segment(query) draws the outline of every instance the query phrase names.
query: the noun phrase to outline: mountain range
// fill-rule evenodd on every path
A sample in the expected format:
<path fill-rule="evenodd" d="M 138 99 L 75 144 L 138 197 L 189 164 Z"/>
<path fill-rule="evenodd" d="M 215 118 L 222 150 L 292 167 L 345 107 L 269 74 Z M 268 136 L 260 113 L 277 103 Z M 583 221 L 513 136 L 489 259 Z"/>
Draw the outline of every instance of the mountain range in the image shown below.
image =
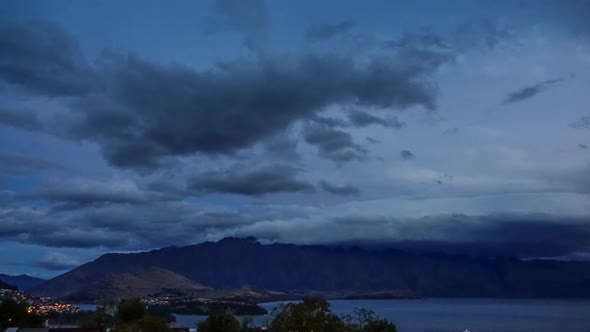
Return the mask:
<path fill-rule="evenodd" d="M 209 242 L 183 247 L 168 247 L 147 252 L 120 254 L 106 254 L 91 262 L 87 263 L 31 289 L 34 295 L 59 297 L 106 292 L 113 296 L 122 294 L 123 290 L 130 294 L 139 288 L 142 293 L 167 288 L 202 289 L 207 286 L 220 291 L 247 287 L 277 294 L 300 294 L 323 293 L 344 297 L 348 294 L 358 298 L 366 294 L 409 294 L 422 297 L 542 297 L 546 298 L 569 297 L 590 297 L 590 262 L 477 257 L 441 254 L 417 254 L 392 249 L 370 250 L 355 247 L 315 246 L 301 246 L 290 244 L 262 244 L 251 238 L 226 238 L 216 242 Z"/>
<path fill-rule="evenodd" d="M 99 299 L 125 298 L 134 297 L 142 297 L 157 294 L 161 295 L 170 293 L 174 295 L 179 293 L 188 294 L 201 294 L 212 289 L 202 286 L 196 283 L 170 271 L 153 267 L 137 272 L 113 274 L 109 274 L 102 278 L 96 279 L 88 284 L 72 293 L 68 294 L 67 298 L 78 302 L 83 301 L 91 301 Z"/>
<path fill-rule="evenodd" d="M 0 290 L 2 290 L 7 289 L 12 290 L 16 289 L 16 287 L 4 282 L 0 280 Z"/>
<path fill-rule="evenodd" d="M 41 284 L 47 280 L 39 278 L 29 276 L 24 274 L 18 275 L 9 275 L 0 273 L 0 281 L 10 285 L 14 286 L 20 290 L 25 291 L 37 286 Z"/>

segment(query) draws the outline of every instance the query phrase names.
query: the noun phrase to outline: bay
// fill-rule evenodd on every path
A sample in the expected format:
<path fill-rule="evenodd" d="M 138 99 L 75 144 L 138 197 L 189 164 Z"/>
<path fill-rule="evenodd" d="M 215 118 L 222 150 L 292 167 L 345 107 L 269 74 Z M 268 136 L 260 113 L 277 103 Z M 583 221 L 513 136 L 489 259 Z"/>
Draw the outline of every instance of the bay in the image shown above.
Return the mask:
<path fill-rule="evenodd" d="M 330 300 L 331 308 L 338 315 L 351 313 L 356 308 L 363 308 L 375 311 L 378 316 L 388 319 L 396 324 L 399 332 L 462 332 L 467 329 L 472 332 L 590 332 L 590 300 L 549 300 L 527 299 L 475 299 L 435 298 L 433 299 L 407 300 Z M 177 321 L 176 326 L 194 328 L 199 321 L 207 318 L 203 316 L 176 315 Z M 269 316 L 258 316 L 253 318 L 256 325 L 261 326 L 268 321 Z M 282 302 L 261 303 L 269 312 Z"/>

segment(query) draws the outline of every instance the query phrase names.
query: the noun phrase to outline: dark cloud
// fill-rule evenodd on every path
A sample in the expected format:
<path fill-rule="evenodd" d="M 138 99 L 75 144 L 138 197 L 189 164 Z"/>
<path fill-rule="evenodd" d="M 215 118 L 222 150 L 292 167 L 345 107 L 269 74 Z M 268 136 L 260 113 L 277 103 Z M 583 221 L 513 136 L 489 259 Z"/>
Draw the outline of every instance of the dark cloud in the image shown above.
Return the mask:
<path fill-rule="evenodd" d="M 417 61 L 408 63 L 409 66 L 422 66 L 427 65 L 432 68 L 437 68 L 443 64 L 455 62 L 457 55 L 459 51 L 449 47 L 441 37 L 429 31 L 425 32 L 411 33 L 404 33 L 398 38 L 383 43 L 384 47 L 392 50 L 397 54 L 406 58 L 413 59 Z"/>
<path fill-rule="evenodd" d="M 590 130 L 590 116 L 582 116 L 581 118 L 571 123 L 570 122 L 570 127 L 577 129 L 583 129 Z"/>
<path fill-rule="evenodd" d="M 586 0 L 574 0 L 569 2 L 565 5 L 559 1 L 547 1 L 543 2 L 544 7 L 541 7 L 545 12 L 547 18 L 553 22 L 575 37 L 580 38 L 585 42 L 590 35 L 590 26 L 588 23 L 587 18 L 590 14 L 590 1 Z"/>
<path fill-rule="evenodd" d="M 0 173 L 3 173 L 13 175 L 24 175 L 32 173 L 36 173 L 52 169 L 59 168 L 57 164 L 43 159 L 31 157 L 27 155 L 12 153 L 0 153 Z"/>
<path fill-rule="evenodd" d="M 443 49 L 445 50 L 450 49 L 450 46 L 446 40 L 440 35 L 431 31 L 422 31 L 420 32 L 407 32 L 402 34 L 398 37 L 384 42 L 384 46 L 389 48 L 398 49 L 416 48 L 423 49 Z"/>
<path fill-rule="evenodd" d="M 332 24 L 316 24 L 309 26 L 306 30 L 304 35 L 305 39 L 309 42 L 318 42 L 328 40 L 336 36 L 347 33 L 354 27 L 355 23 L 349 19 L 344 21 Z"/>
<path fill-rule="evenodd" d="M 293 52 L 293 57 L 260 56 L 253 61 L 231 61 L 213 68 L 160 64 L 134 56 L 107 54 L 87 63 L 76 42 L 64 31 L 46 24 L 32 23 L 18 26 L 0 25 L 0 86 L 42 96 L 63 97 L 52 99 L 72 110 L 63 126 L 72 140 L 84 139 L 98 145 L 107 161 L 116 166 L 139 169 L 150 169 L 165 165 L 170 158 L 204 154 L 208 157 L 230 155 L 253 146 L 272 161 L 279 160 L 291 166 L 206 172 L 195 177 L 188 187 L 192 193 L 230 193 L 253 196 L 278 193 L 307 193 L 315 189 L 293 165 L 298 161 L 297 138 L 279 139 L 286 132 L 293 134 L 303 123 L 302 138 L 323 156 L 339 162 L 368 159 L 368 151 L 357 143 L 376 143 L 375 139 L 361 135 L 356 143 L 348 129 L 376 125 L 398 128 L 402 125 L 389 111 L 418 105 L 432 110 L 436 105 L 437 89 L 429 77 L 440 65 L 452 62 L 461 49 L 497 47 L 510 32 L 494 26 L 464 26 L 454 36 L 424 32 L 403 35 L 388 43 L 386 53 L 377 59 L 366 53 L 357 58 L 348 53 L 308 54 Z M 7 208 L 13 204 L 23 204 L 22 195 L 0 191 L 0 237 L 12 241 L 59 247 L 149 248 L 163 245 L 196 243 L 204 236 L 216 236 L 255 224 L 260 219 L 234 211 L 205 211 L 187 207 L 160 194 L 131 185 L 91 183 L 76 184 L 66 181 L 46 186 L 27 197 L 43 200 L 33 208 Z M 497 253 L 503 232 L 510 234 L 505 251 L 526 255 L 567 253 L 588 242 L 587 231 L 570 218 L 501 216 L 493 217 L 446 216 L 426 221 L 427 227 L 409 226 L 405 220 L 359 218 L 349 226 L 360 231 L 369 224 L 381 225 L 381 229 L 371 229 L 370 237 L 382 241 L 383 226 L 403 232 L 399 245 L 417 249 Z M 266 47 L 271 20 L 264 1 L 216 1 L 217 11 L 226 29 L 240 32 L 246 47 L 260 54 Z M 50 162 L 17 154 L 0 154 L 0 174 L 30 174 L 57 167 Z M 43 130 L 43 123 L 32 112 L 5 110 L 0 112 L 0 124 L 29 130 Z M 330 39 L 351 32 L 352 21 L 318 27 L 309 41 Z M 562 248 L 553 252 L 527 251 L 520 247 L 532 238 L 537 221 L 546 246 Z M 316 188 L 337 195 L 359 195 L 357 187 L 321 181 Z M 513 93 L 506 98 L 518 101 L 534 96 L 557 81 L 546 81 Z M 587 171 L 573 180 L 581 193 L 589 190 Z M 590 118 L 584 117 L 572 124 L 574 128 L 590 129 Z M 47 268 L 65 267 L 63 261 L 44 259 Z M 342 118 L 329 118 L 322 110 L 340 109 Z M 324 238 L 335 242 L 362 232 L 349 231 L 338 237 Z M 321 229 L 338 235 L 341 223 Z M 180 200 L 188 194 L 183 185 L 175 190 Z M 433 181 L 442 184 L 453 179 L 447 175 L 442 175 Z M 481 226 L 481 222 L 493 222 L 500 220 L 501 227 Z M 411 232 L 425 235 L 423 240 L 412 239 Z M 563 221 L 566 226 L 559 228 L 556 221 Z M 551 232 L 564 239 L 552 239 Z M 410 150 L 408 155 L 404 159 L 415 158 Z M 571 237 L 571 248 L 564 244 Z M 346 113 L 351 108 L 364 110 Z"/>
<path fill-rule="evenodd" d="M 43 128 L 43 124 L 38 118 L 36 114 L 32 112 L 23 110 L 18 111 L 14 110 L 6 109 L 0 109 L 0 125 L 4 125 L 31 131 L 39 130 Z"/>
<path fill-rule="evenodd" d="M 52 247 L 125 249 L 130 250 L 156 248 L 172 244 L 183 245 L 204 241 L 213 233 L 215 238 L 233 234 L 254 236 L 262 240 L 283 241 L 294 243 L 317 243 L 332 244 L 345 243 L 371 247 L 392 247 L 414 251 L 493 256 L 538 257 L 567 257 L 590 250 L 590 222 L 587 218 L 540 214 L 497 214 L 474 216 L 460 214 L 432 216 L 420 218 L 399 218 L 384 216 L 364 216 L 360 215 L 314 220 L 301 217 L 296 222 L 291 220 L 268 222 L 277 219 L 263 216 L 253 217 L 234 210 L 203 211 L 189 204 L 177 202 L 157 202 L 138 209 L 126 204 L 82 208 L 78 210 L 52 210 L 0 207 L 0 239 Z"/>
<path fill-rule="evenodd" d="M 397 117 L 393 116 L 388 118 L 383 118 L 376 116 L 364 111 L 356 110 L 351 110 L 346 113 L 347 118 L 344 119 L 340 118 L 321 116 L 316 116 L 312 118 L 313 122 L 320 125 L 331 128 L 348 128 L 352 127 L 359 128 L 375 125 L 391 128 L 399 129 L 405 126 L 404 122 L 399 121 Z"/>
<path fill-rule="evenodd" d="M 460 54 L 471 51 L 480 51 L 484 52 L 493 50 L 504 41 L 513 39 L 515 35 L 514 31 L 494 21 L 478 20 L 479 21 L 465 22 L 460 24 L 449 31 L 434 31 L 431 29 L 424 29 L 417 31 L 406 32 L 401 34 L 395 38 L 383 42 L 383 47 L 402 52 L 406 52 L 409 50 L 416 52 L 429 53 L 439 58 L 444 58 L 446 62 L 453 62 Z"/>
<path fill-rule="evenodd" d="M 0 79 L 8 83 L 20 86 L 30 91 L 49 96 L 66 96 L 79 95 L 90 91 L 93 87 L 95 75 L 86 62 L 77 44 L 67 33 L 53 25 L 41 22 L 32 22 L 19 25 L 0 24 Z"/>
<path fill-rule="evenodd" d="M 217 229 L 217 230 L 224 229 L 233 228 L 250 224 L 256 221 L 254 219 L 236 212 L 204 212 L 198 215 L 198 223 L 193 223 L 188 226 L 192 227 L 196 230 L 200 230 L 208 228 Z"/>
<path fill-rule="evenodd" d="M 346 102 L 382 108 L 393 108 L 421 104 L 428 108 L 434 107 L 434 88 L 419 78 L 431 71 L 425 68 L 398 68 L 377 59 L 367 66 L 358 66 L 350 59 L 332 55 L 320 56 L 306 56 L 290 66 L 283 60 L 278 63 L 271 62 L 254 65 L 251 69 L 235 68 L 220 72 L 195 72 L 184 67 L 155 65 L 132 57 L 114 59 L 110 68 L 114 71 L 113 94 L 107 101 L 85 100 L 79 109 L 84 115 L 72 134 L 98 142 L 102 147 L 105 156 L 112 164 L 123 167 L 155 167 L 163 157 L 189 154 L 197 152 L 213 154 L 230 153 L 283 130 L 295 121 L 309 117 L 329 105 Z"/>
<path fill-rule="evenodd" d="M 320 156 L 324 158 L 330 159 L 338 163 L 353 161 L 362 161 L 366 160 L 367 150 L 354 142 L 352 136 L 344 131 L 332 128 L 328 126 L 316 124 L 309 124 L 304 127 L 303 134 L 304 138 L 307 143 L 316 147 L 317 147 Z"/>
<path fill-rule="evenodd" d="M 63 229 L 56 232 L 39 233 L 27 238 L 23 242 L 36 244 L 49 247 L 62 248 L 133 248 L 132 238 L 127 234 L 119 232 L 107 232 L 96 229 L 91 230 L 69 229 Z"/>
<path fill-rule="evenodd" d="M 415 156 L 411 151 L 407 150 L 401 150 L 400 153 L 399 152 L 401 158 L 405 160 L 410 160 L 415 159 Z"/>
<path fill-rule="evenodd" d="M 173 243 L 177 245 L 184 245 L 198 242 L 200 236 L 205 236 L 209 233 L 226 231 L 255 222 L 255 218 L 231 209 L 206 210 L 185 202 L 173 201 L 169 202 L 156 202 L 142 206 L 141 210 L 127 204 L 115 204 L 97 207 L 89 207 L 71 212 L 67 211 L 59 211 L 69 225 L 73 225 L 72 229 L 83 233 L 87 230 L 96 231 L 99 239 L 104 235 L 113 233 L 118 243 L 114 245 L 121 248 L 155 248 L 169 245 Z M 65 240 L 65 236 L 56 238 L 58 240 Z M 86 227 L 78 226 L 82 221 Z M 120 234 L 124 238 L 118 238 Z"/>
<path fill-rule="evenodd" d="M 348 127 L 349 125 L 350 124 L 346 121 L 342 119 L 322 116 L 316 116 L 311 120 L 315 123 L 328 127 L 332 128 L 341 127 Z"/>
<path fill-rule="evenodd" d="M 37 261 L 36 266 L 49 270 L 54 271 L 63 271 L 72 269 L 80 265 L 80 262 L 65 255 L 57 253 L 52 253 Z"/>
<path fill-rule="evenodd" d="M 508 94 L 503 103 L 505 104 L 509 104 L 513 103 L 520 102 L 533 97 L 555 84 L 561 82 L 561 79 L 552 79 L 554 80 L 549 80 L 541 82 L 531 86 L 526 87 Z"/>
<path fill-rule="evenodd" d="M 410 48 L 397 51 L 398 56 L 402 58 L 407 59 L 406 64 L 410 68 L 421 70 L 430 69 L 428 70 L 433 70 L 445 64 L 452 63 L 455 61 L 455 55 L 449 52 L 436 50 L 426 49 L 415 49 Z"/>
<path fill-rule="evenodd" d="M 588 148 L 588 146 L 584 144 L 578 144 L 578 146 L 580 149 L 587 150 Z"/>
<path fill-rule="evenodd" d="M 118 203 L 95 205 L 82 205 L 75 209 L 45 208 L 27 208 L 0 206 L 0 240 L 5 240 L 50 247 L 67 248 L 100 248 L 134 250 L 156 248 L 172 244 L 186 245 L 202 241 L 207 232 L 217 232 L 252 223 L 256 219 L 231 211 L 219 210 L 207 211 L 183 202 L 171 201 L 156 201 L 138 208 L 137 206 L 123 203 Z"/>
<path fill-rule="evenodd" d="M 102 182 L 87 180 L 64 180 L 66 181 L 55 182 L 45 185 L 43 188 L 21 196 L 26 199 L 40 199 L 55 203 L 63 204 L 67 207 L 77 207 L 86 205 L 107 204 L 123 203 L 128 204 L 145 204 L 163 200 L 171 199 L 172 197 L 159 193 L 141 190 L 133 182 L 127 181 L 120 181 Z"/>
<path fill-rule="evenodd" d="M 264 51 L 268 42 L 268 31 L 271 20 L 265 0 L 252 0 L 248 1 L 234 0 L 215 0 L 215 6 L 216 12 L 221 18 L 226 28 L 237 31 L 242 34 L 244 46 L 253 51 L 260 54 Z"/>
<path fill-rule="evenodd" d="M 442 252 L 456 254 L 529 258 L 548 257 L 566 257 L 590 250 L 590 225 L 589 220 L 582 218 L 527 214 L 521 215 L 496 214 L 481 216 L 474 216 L 455 214 L 428 217 L 410 220 L 402 220 L 384 217 L 367 218 L 359 217 L 350 217 L 337 219 L 334 226 L 343 228 L 351 232 L 357 228 L 362 228 L 364 234 L 369 234 L 373 238 L 355 242 L 355 244 L 366 245 L 376 245 L 423 252 Z M 379 235 L 385 229 L 395 229 L 401 240 L 385 239 Z M 326 231 L 326 234 L 339 234 Z"/>
<path fill-rule="evenodd" d="M 295 162 L 300 159 L 300 155 L 297 151 L 297 142 L 293 139 L 288 138 L 284 137 L 278 137 L 273 140 L 269 143 L 265 147 L 267 154 L 274 158 L 278 160 Z"/>
<path fill-rule="evenodd" d="M 448 42 L 451 47 L 457 51 L 462 52 L 475 49 L 476 50 L 489 51 L 495 48 L 503 42 L 515 38 L 515 32 L 508 27 L 501 24 L 497 21 L 482 20 L 484 21 L 474 21 L 461 24 L 450 33 L 448 38 Z"/>
<path fill-rule="evenodd" d="M 356 110 L 348 112 L 348 117 L 351 123 L 356 127 L 365 127 L 371 125 L 380 125 L 386 127 L 398 129 L 404 127 L 406 123 L 399 121 L 396 117 L 389 119 L 385 119 L 369 114 L 369 113 Z"/>
<path fill-rule="evenodd" d="M 374 138 L 370 137 L 366 137 L 367 141 L 372 144 L 376 144 L 380 143 L 380 141 Z"/>
<path fill-rule="evenodd" d="M 195 177 L 190 181 L 189 189 L 197 193 L 218 193 L 233 194 L 249 196 L 258 196 L 267 194 L 286 193 L 307 193 L 312 192 L 316 189 L 308 182 L 298 178 L 299 169 L 288 166 L 277 165 L 251 170 L 236 169 L 221 171 L 209 171 Z"/>
<path fill-rule="evenodd" d="M 442 251 L 476 255 L 513 256 L 524 258 L 531 257 L 555 257 L 572 255 L 581 252 L 587 252 L 590 247 L 590 228 L 587 220 L 580 220 L 565 218 L 560 220 L 546 216 L 492 216 L 477 218 L 486 225 L 480 228 L 470 227 L 461 233 L 463 238 L 453 242 L 431 242 L 429 247 L 427 243 L 416 242 L 417 248 L 430 251 Z"/>
<path fill-rule="evenodd" d="M 18 239 L 27 240 L 33 235 L 53 232 L 58 224 L 52 226 L 50 220 L 46 219 L 47 215 L 45 212 L 35 210 L 37 209 L 22 207 L 8 207 L 11 205 L 2 205 L 0 208 L 0 238 L 5 239 Z"/>
<path fill-rule="evenodd" d="M 504 41 L 513 38 L 514 35 L 512 31 L 496 22 L 479 20 L 481 21 L 466 22 L 458 25 L 450 31 L 445 32 L 441 31 L 436 32 L 431 29 L 424 29 L 417 31 L 405 32 L 395 38 L 386 41 L 382 44 L 385 47 L 397 50 L 411 49 L 424 50 L 428 50 L 454 57 L 459 53 L 474 50 L 490 51 Z"/>
<path fill-rule="evenodd" d="M 327 192 L 335 195 L 346 196 L 356 196 L 360 194 L 360 189 L 354 186 L 350 185 L 338 185 L 332 184 L 326 181 L 320 181 L 320 186 L 323 190 Z"/>
<path fill-rule="evenodd" d="M 436 184 L 442 185 L 453 181 L 453 176 L 446 173 L 442 173 L 444 174 L 439 174 L 435 180 L 434 180 Z"/>
<path fill-rule="evenodd" d="M 455 127 L 455 128 L 448 129 L 443 132 L 443 134 L 448 135 L 452 135 L 459 134 L 460 130 L 460 129 Z"/>
<path fill-rule="evenodd" d="M 1 58 L 0 78 L 11 83 L 16 83 L 42 95 L 79 96 L 71 100 L 72 116 L 64 122 L 70 139 L 85 139 L 98 143 L 106 159 L 115 166 L 140 169 L 148 169 L 160 166 L 163 159 L 197 153 L 214 154 L 227 154 L 252 145 L 284 130 L 297 121 L 310 118 L 329 106 L 345 104 L 390 109 L 421 105 L 429 109 L 434 109 L 437 90 L 430 80 L 430 74 L 448 59 L 441 55 L 427 52 L 399 52 L 389 58 L 363 59 L 362 63 L 350 56 L 337 54 L 305 55 L 291 59 L 266 57 L 247 63 L 241 61 L 210 70 L 198 71 L 182 65 L 160 65 L 132 56 L 121 56 L 105 52 L 93 70 L 88 69 L 74 41 L 57 28 L 33 24 L 26 27 L 4 26 L 0 34 Z M 230 2 L 219 2 L 223 9 L 233 8 Z M 348 159 L 355 159 L 352 153 L 348 153 Z"/>

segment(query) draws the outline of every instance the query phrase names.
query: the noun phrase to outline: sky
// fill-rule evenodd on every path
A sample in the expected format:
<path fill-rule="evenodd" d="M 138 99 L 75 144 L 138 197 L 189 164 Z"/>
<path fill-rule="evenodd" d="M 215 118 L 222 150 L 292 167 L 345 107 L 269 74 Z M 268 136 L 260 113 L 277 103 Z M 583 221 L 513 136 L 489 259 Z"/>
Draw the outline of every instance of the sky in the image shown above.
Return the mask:
<path fill-rule="evenodd" d="M 264 243 L 355 245 L 373 248 L 392 247 L 411 251 L 529 258 L 590 259 L 590 21 L 590 0 L 459 1 L 344 1 L 230 0 L 208 1 L 59 1 L 5 0 L 0 11 L 0 273 L 52 277 L 108 252 L 129 252 L 215 241 L 228 236 L 255 237 Z"/>

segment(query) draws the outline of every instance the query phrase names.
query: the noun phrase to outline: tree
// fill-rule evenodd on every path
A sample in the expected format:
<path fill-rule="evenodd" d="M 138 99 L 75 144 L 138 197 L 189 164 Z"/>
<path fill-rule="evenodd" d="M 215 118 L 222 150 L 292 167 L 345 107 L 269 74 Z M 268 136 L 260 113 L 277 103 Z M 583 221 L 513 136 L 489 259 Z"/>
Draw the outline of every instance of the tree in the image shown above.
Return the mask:
<path fill-rule="evenodd" d="M 364 309 L 356 309 L 351 315 L 347 315 L 341 318 L 336 315 L 330 310 L 329 303 L 323 298 L 311 297 L 313 298 L 305 298 L 301 303 L 292 303 L 281 305 L 273 310 L 269 327 L 271 332 L 286 332 L 290 331 L 309 332 L 396 332 L 396 328 L 394 324 L 386 320 L 378 318 L 373 311 Z"/>
<path fill-rule="evenodd" d="M 221 314 L 215 314 L 209 315 L 207 319 L 201 322 L 197 326 L 197 332 L 240 332 L 240 323 L 231 313 L 226 312 Z"/>
<path fill-rule="evenodd" d="M 82 312 L 80 315 L 78 322 L 79 327 L 84 328 L 97 328 L 102 331 L 106 331 L 107 329 L 111 328 L 113 324 L 115 319 L 113 315 L 109 314 L 105 307 L 97 307 L 96 311 Z"/>
<path fill-rule="evenodd" d="M 0 303 L 0 328 L 4 328 L 13 326 L 20 327 L 29 327 L 33 328 L 38 327 L 42 327 L 44 322 L 43 317 L 37 313 L 28 311 L 28 304 L 23 302 L 17 302 L 14 300 L 9 298 Z"/>
<path fill-rule="evenodd" d="M 325 299 L 317 297 L 309 297 L 304 299 L 299 303 L 291 303 L 275 308 L 271 314 L 272 318 L 269 328 L 273 332 L 285 332 L 292 331 L 307 332 L 311 331 L 316 332 L 337 332 L 345 330 L 345 325 L 341 319 L 330 310 L 329 304 Z"/>
<path fill-rule="evenodd" d="M 133 298 L 131 299 L 124 299 L 118 304 L 117 317 L 118 320 L 123 323 L 130 323 L 138 320 L 145 316 L 147 312 L 145 305 L 139 300 L 141 299 Z"/>
<path fill-rule="evenodd" d="M 25 319 L 26 313 L 27 315 L 26 307 L 17 302 L 12 299 L 7 299 L 0 303 L 0 323 L 3 327 L 14 326 L 19 326 L 12 324 L 17 324 Z"/>
<path fill-rule="evenodd" d="M 363 332 L 397 332 L 397 330 L 395 324 L 383 319 L 378 319 L 376 320 L 368 323 L 362 331 Z"/>
<path fill-rule="evenodd" d="M 377 317 L 374 311 L 366 309 L 355 309 L 351 315 L 347 315 L 342 318 L 347 322 L 348 329 L 349 331 L 368 332 L 396 332 L 396 326 L 392 323 L 386 320 Z"/>
<path fill-rule="evenodd" d="M 170 332 L 171 330 L 168 325 L 166 320 L 157 316 L 148 314 L 148 312 L 144 304 L 138 299 L 128 299 L 120 301 L 117 307 L 117 311 L 115 319 L 115 323 L 111 331 L 114 332 Z"/>
<path fill-rule="evenodd" d="M 171 330 L 166 322 L 163 318 L 155 316 L 147 315 L 142 318 L 136 322 L 134 331 L 145 332 L 170 332 Z"/>
<path fill-rule="evenodd" d="M 250 316 L 247 316 L 243 317 L 240 323 L 240 331 L 245 331 L 250 328 L 254 327 L 254 321 L 252 317 Z"/>

